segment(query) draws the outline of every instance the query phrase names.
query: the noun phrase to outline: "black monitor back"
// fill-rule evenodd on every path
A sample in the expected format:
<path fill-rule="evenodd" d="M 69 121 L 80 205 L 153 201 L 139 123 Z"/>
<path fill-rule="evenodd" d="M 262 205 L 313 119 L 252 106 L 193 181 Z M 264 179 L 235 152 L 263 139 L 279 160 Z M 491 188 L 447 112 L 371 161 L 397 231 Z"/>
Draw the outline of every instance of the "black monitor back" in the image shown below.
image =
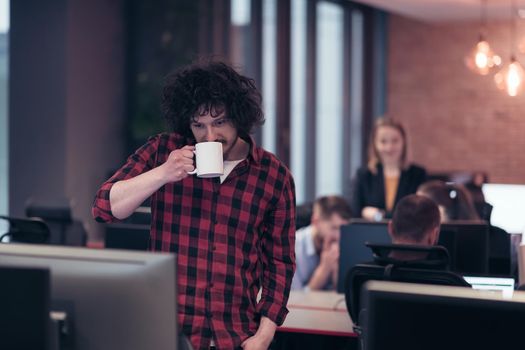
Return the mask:
<path fill-rule="evenodd" d="M 344 283 L 347 272 L 354 266 L 360 263 L 369 262 L 373 260 L 373 255 L 371 249 L 365 246 L 365 242 L 380 243 L 390 243 L 391 241 L 388 231 L 388 222 L 371 222 L 357 219 L 353 219 L 349 225 L 341 227 L 340 249 L 338 279 L 338 286 L 337 288 L 339 293 L 344 293 Z"/>
<path fill-rule="evenodd" d="M 144 251 L 148 250 L 150 234 L 150 226 L 148 225 L 129 224 L 121 223 L 117 223 L 113 224 L 107 224 L 105 228 L 105 248 L 120 249 Z"/>
<path fill-rule="evenodd" d="M 364 310 L 361 321 L 363 349 L 370 350 L 390 349 L 417 350 L 424 349 L 428 350 L 439 349 L 455 350 L 474 349 L 520 349 L 523 345 L 523 326 L 525 322 L 525 294 L 516 291 L 512 296 L 492 292 L 475 290 L 468 288 L 420 285 L 401 283 L 372 281 L 365 285 L 361 299 Z"/>
<path fill-rule="evenodd" d="M 40 268 L 24 268 L 5 266 L 0 266 L 0 349 L 23 349 L 44 350 L 49 349 L 50 343 L 50 275 L 48 269 Z"/>
<path fill-rule="evenodd" d="M 444 246 L 449 252 L 451 260 L 451 269 L 455 272 L 462 274 L 479 274 L 483 275 L 488 273 L 489 250 L 489 225 L 483 221 L 456 221 L 447 223 L 441 225 L 439 241 L 438 244 Z"/>
<path fill-rule="evenodd" d="M 452 271 L 462 274 L 486 274 L 488 270 L 488 241 L 489 227 L 484 221 L 455 221 L 450 223 L 442 224 L 438 245 L 444 246 L 448 250 L 450 257 L 450 267 Z M 344 293 L 344 283 L 347 272 L 356 264 L 373 261 L 372 251 L 365 246 L 365 242 L 378 243 L 390 243 L 391 239 L 388 233 L 388 221 L 372 222 L 355 219 L 349 225 L 341 227 L 340 251 L 337 292 Z"/>

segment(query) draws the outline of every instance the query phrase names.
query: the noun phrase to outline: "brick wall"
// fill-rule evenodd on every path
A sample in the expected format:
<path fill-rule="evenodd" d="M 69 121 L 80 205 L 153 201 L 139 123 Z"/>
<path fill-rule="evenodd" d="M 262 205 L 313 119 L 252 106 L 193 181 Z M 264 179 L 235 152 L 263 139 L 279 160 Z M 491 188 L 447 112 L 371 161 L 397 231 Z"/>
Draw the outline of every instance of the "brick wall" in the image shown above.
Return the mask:
<path fill-rule="evenodd" d="M 429 24 L 394 15 L 390 18 L 388 72 L 388 113 L 404 123 L 408 132 L 411 159 L 434 172 L 480 170 L 488 172 L 491 182 L 512 183 L 525 183 L 525 93 L 512 98 L 496 88 L 492 75 L 480 76 L 469 71 L 462 61 L 477 41 L 478 23 L 451 23 Z M 510 53 L 510 31 L 508 23 L 491 23 L 489 27 L 489 42 L 507 63 Z M 525 63 L 525 55 L 519 54 L 518 59 Z M 525 34 L 521 22 L 518 33 Z"/>

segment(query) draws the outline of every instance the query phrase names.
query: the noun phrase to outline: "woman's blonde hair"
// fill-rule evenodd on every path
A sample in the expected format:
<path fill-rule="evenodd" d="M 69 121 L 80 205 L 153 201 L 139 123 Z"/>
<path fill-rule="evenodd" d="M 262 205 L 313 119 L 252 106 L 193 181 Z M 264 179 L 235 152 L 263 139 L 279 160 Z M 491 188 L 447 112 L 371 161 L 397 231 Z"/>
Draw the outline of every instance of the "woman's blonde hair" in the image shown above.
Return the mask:
<path fill-rule="evenodd" d="M 377 172 L 377 165 L 381 162 L 380 157 L 377 150 L 375 146 L 375 141 L 379 128 L 384 127 L 390 127 L 396 129 L 401 134 L 403 141 L 403 147 L 401 157 L 401 163 L 400 165 L 402 169 L 406 166 L 407 150 L 407 142 L 406 133 L 404 128 L 401 123 L 386 117 L 377 119 L 372 130 L 371 136 L 369 141 L 368 154 L 368 161 L 367 165 L 369 170 L 374 174 L 378 173 Z"/>

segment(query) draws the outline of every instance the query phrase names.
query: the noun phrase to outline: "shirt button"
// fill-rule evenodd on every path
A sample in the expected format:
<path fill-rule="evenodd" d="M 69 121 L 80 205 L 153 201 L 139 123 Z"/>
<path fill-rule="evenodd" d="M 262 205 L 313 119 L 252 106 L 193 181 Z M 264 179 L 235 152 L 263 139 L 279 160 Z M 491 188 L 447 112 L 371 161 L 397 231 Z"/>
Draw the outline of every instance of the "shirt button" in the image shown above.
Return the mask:
<path fill-rule="evenodd" d="M 215 251 L 217 250 L 217 247 L 214 245 L 213 244 L 212 250 Z"/>
<path fill-rule="evenodd" d="M 210 283 L 209 286 L 211 288 L 215 287 L 214 286 L 214 283 Z"/>

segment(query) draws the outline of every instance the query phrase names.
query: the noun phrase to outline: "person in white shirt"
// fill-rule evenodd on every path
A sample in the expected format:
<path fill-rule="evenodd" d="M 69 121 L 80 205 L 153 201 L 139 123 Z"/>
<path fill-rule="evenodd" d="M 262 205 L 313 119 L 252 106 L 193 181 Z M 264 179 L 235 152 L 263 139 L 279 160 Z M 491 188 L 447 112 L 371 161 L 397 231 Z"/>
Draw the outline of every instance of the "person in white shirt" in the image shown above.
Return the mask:
<path fill-rule="evenodd" d="M 340 230 L 341 226 L 349 224 L 351 216 L 351 209 L 345 199 L 339 196 L 325 196 L 317 199 L 314 204 L 310 225 L 301 229 L 296 232 L 296 241 L 295 245 L 296 259 L 296 269 L 292 284 L 292 290 L 324 290 L 335 289 L 338 273 L 339 250 Z"/>

